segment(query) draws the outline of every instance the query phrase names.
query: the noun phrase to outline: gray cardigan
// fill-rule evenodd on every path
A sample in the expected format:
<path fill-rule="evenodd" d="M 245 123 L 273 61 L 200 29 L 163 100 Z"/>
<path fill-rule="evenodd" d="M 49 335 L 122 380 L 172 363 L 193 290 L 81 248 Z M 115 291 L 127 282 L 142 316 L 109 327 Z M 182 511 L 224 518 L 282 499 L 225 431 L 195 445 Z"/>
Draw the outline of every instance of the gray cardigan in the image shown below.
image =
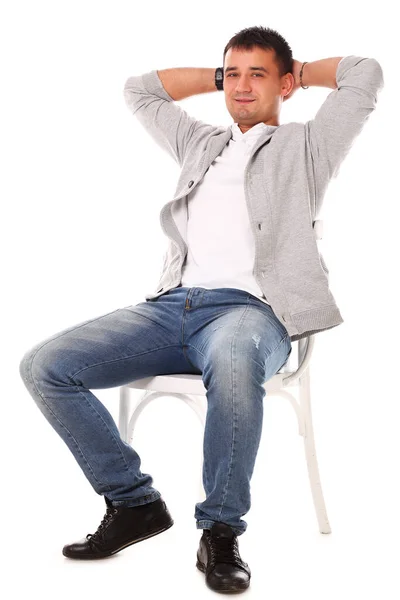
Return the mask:
<path fill-rule="evenodd" d="M 321 207 L 328 182 L 338 174 L 339 167 L 376 105 L 378 93 L 384 85 L 382 69 L 376 59 L 350 55 L 343 58 L 338 65 L 336 79 L 338 87 L 329 94 L 313 119 L 304 123 L 292 122 L 278 126 L 267 126 L 253 147 L 245 172 L 245 195 L 256 248 L 253 274 L 277 317 L 287 330 L 291 341 L 340 325 L 343 320 L 329 287 L 329 272 L 318 248 L 314 225 Z M 201 180 L 210 166 L 231 138 L 231 127 L 210 125 L 189 115 L 166 92 L 156 70 L 141 75 L 129 77 L 125 83 L 124 96 L 127 105 L 156 143 L 171 155 L 181 168 L 174 198 L 163 206 L 160 213 L 161 226 L 169 240 L 161 276 L 155 292 L 145 296 L 146 301 L 159 296 L 180 285 L 182 266 L 186 256 L 187 246 L 182 233 L 187 216 L 187 196 Z"/>

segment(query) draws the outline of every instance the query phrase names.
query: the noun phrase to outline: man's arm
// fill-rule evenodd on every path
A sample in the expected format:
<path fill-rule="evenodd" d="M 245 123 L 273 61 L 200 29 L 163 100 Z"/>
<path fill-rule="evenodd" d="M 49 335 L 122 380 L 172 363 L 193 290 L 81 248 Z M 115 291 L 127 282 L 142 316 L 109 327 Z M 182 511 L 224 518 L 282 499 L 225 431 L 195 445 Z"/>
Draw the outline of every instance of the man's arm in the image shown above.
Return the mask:
<path fill-rule="evenodd" d="M 162 83 L 164 88 L 173 100 L 178 101 L 194 95 L 218 91 L 215 84 L 215 68 L 201 68 L 184 67 L 180 68 L 174 68 L 156 71 Z"/>
<path fill-rule="evenodd" d="M 316 86 L 327 87 L 333 89 L 337 88 L 336 76 L 338 65 L 344 57 L 333 57 L 310 62 L 304 65 L 302 77 L 303 86 Z M 294 81 L 293 86 L 289 94 L 284 97 L 282 101 L 286 101 L 293 96 L 296 91 L 301 88 L 300 79 L 300 72 L 303 63 L 294 59 L 293 62 L 293 69 L 292 73 Z"/>
<path fill-rule="evenodd" d="M 303 85 L 319 85 L 337 82 L 337 86 L 330 92 L 313 119 L 305 123 L 305 132 L 311 152 L 315 178 L 316 190 L 316 203 L 314 219 L 318 214 L 325 190 L 329 181 L 338 175 L 339 168 L 344 159 L 376 106 L 378 95 L 384 85 L 382 68 L 376 59 L 351 55 L 340 59 L 326 59 L 310 64 L 311 68 L 307 71 L 308 63 L 303 69 Z M 335 62 L 337 66 L 335 75 L 333 71 Z"/>
<path fill-rule="evenodd" d="M 154 141 L 174 159 L 181 167 L 192 144 L 201 144 L 215 127 L 193 117 L 174 101 L 196 94 L 211 91 L 218 91 L 215 85 L 214 77 L 215 69 L 177 68 L 160 71 L 162 80 L 156 70 L 151 71 L 138 76 L 129 77 L 125 83 L 124 96 L 127 107 L 136 117 Z"/>
<path fill-rule="evenodd" d="M 304 66 L 302 77 L 303 86 L 318 86 L 327 87 L 335 90 L 337 87 L 336 75 L 338 66 L 343 57 L 336 57 L 323 59 L 317 61 L 309 62 Z"/>

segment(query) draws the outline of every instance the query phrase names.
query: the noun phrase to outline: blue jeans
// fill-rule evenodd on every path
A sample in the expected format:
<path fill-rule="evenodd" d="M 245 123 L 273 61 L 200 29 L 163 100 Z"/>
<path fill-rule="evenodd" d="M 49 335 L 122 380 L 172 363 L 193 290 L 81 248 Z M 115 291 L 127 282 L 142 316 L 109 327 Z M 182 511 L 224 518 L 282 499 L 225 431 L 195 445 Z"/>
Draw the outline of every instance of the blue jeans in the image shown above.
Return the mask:
<path fill-rule="evenodd" d="M 113 505 L 135 506 L 153 502 L 162 494 L 152 486 L 153 478 L 140 470 L 141 459 L 136 451 L 121 438 L 115 422 L 107 409 L 90 390 L 117 387 L 137 379 L 164 374 L 188 373 L 201 375 L 207 392 L 207 412 L 203 449 L 203 483 L 207 499 L 195 505 L 196 529 L 210 528 L 216 520 L 230 525 L 238 536 L 245 532 L 248 523 L 240 518 L 250 510 L 250 483 L 261 436 L 263 416 L 264 383 L 278 372 L 287 360 L 292 348 L 288 332 L 276 317 L 270 307 L 248 292 L 233 288 L 209 289 L 179 286 L 154 299 L 125 307 L 68 328 L 37 344 L 25 354 L 20 363 L 20 374 L 27 389 L 41 411 L 69 448 L 95 491 L 109 499 Z"/>

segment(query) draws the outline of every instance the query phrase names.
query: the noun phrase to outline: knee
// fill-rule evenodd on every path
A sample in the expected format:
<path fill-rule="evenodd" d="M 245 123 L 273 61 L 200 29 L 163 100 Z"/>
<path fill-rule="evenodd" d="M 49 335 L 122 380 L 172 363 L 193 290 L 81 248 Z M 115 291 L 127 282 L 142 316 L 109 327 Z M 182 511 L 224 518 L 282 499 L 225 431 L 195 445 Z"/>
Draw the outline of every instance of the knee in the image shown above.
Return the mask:
<path fill-rule="evenodd" d="M 32 381 L 32 367 L 35 356 L 37 351 L 35 347 L 25 352 L 25 353 L 20 361 L 19 366 L 19 370 L 20 376 L 26 386 L 28 386 Z"/>
<path fill-rule="evenodd" d="M 31 349 L 26 352 L 25 353 L 20 361 L 19 366 L 19 372 L 22 379 L 24 380 L 29 371 L 30 370 L 33 356 L 32 349 Z"/>
<path fill-rule="evenodd" d="M 51 368 L 52 361 L 48 351 L 44 353 L 41 349 L 43 342 L 40 342 L 25 352 L 19 364 L 19 373 L 26 387 L 30 388 L 34 382 L 36 383 L 45 377 Z"/>

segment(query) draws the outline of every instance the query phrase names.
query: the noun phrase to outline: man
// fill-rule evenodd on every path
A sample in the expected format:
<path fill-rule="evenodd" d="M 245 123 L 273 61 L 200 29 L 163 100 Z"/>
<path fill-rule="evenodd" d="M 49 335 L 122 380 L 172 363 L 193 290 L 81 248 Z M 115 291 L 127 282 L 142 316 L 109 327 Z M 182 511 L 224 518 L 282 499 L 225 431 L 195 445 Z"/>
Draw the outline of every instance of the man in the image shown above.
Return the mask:
<path fill-rule="evenodd" d="M 343 321 L 329 288 L 327 269 L 317 247 L 313 226 L 329 180 L 337 175 L 340 164 L 374 108 L 383 82 L 381 66 L 375 59 L 352 56 L 302 62 L 293 59 L 290 47 L 278 32 L 257 26 L 237 33 L 224 49 L 223 80 L 217 80 L 222 69 L 182 68 L 154 71 L 127 79 L 124 90 L 127 105 L 153 138 L 182 168 L 175 197 L 161 209 L 161 224 L 170 241 L 157 291 L 146 296 L 146 302 L 122 308 L 65 330 L 40 343 L 24 355 L 19 368 L 24 382 L 40 409 L 70 449 L 95 491 L 105 497 L 107 511 L 96 532 L 63 548 L 65 557 L 79 559 L 103 558 L 168 529 L 174 522 L 150 475 L 140 472 L 140 458 L 133 448 L 122 441 L 112 416 L 90 390 L 119 386 L 133 380 L 159 374 L 188 373 L 201 374 L 207 391 L 208 410 L 204 438 L 203 480 L 207 498 L 195 507 L 196 528 L 203 530 L 197 554 L 197 567 L 204 572 L 207 585 L 218 592 L 247 590 L 251 575 L 249 566 L 240 557 L 237 539 L 248 528 L 242 517 L 250 510 L 250 483 L 261 436 L 265 382 L 281 369 L 291 352 L 291 341 L 337 326 Z M 229 128 L 209 125 L 188 115 L 175 101 L 196 94 L 223 90 L 227 108 L 234 121 Z M 306 123 L 279 124 L 280 106 L 298 90 L 316 85 L 333 89 L 314 118 Z"/>

